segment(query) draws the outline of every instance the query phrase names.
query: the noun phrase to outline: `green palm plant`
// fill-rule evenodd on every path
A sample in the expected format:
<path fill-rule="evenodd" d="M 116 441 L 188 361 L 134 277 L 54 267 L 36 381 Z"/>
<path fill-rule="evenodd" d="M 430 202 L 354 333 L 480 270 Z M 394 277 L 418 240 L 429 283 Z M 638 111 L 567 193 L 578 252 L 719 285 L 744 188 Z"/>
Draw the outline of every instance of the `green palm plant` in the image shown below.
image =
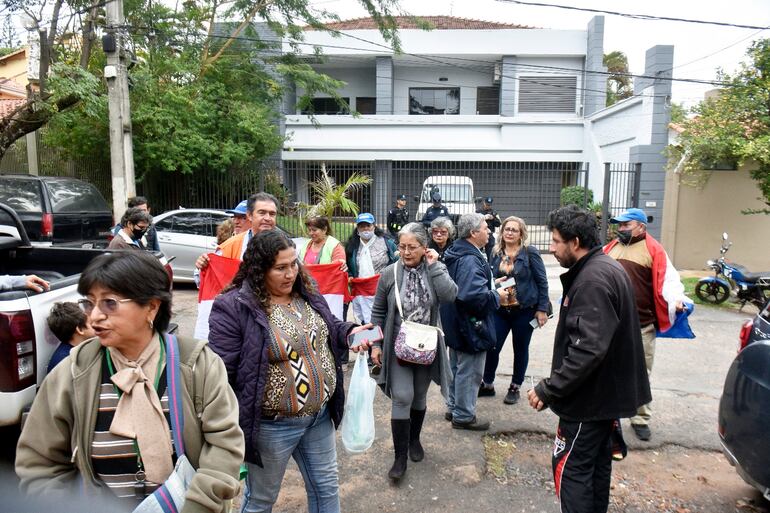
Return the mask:
<path fill-rule="evenodd" d="M 332 177 L 327 173 L 325 164 L 321 164 L 321 176 L 315 181 L 310 184 L 313 197 L 318 199 L 316 205 L 302 204 L 298 206 L 302 217 L 312 217 L 321 216 L 331 219 L 337 209 L 347 214 L 357 215 L 360 207 L 349 197 L 355 192 L 372 183 L 372 177 L 355 172 L 343 183 L 338 185 Z"/>

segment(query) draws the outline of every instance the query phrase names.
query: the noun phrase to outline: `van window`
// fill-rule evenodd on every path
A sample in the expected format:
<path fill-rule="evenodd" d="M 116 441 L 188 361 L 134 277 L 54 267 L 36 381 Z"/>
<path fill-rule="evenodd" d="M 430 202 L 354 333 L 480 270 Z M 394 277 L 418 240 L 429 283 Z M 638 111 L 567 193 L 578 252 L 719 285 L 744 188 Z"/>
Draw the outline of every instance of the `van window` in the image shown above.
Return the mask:
<path fill-rule="evenodd" d="M 56 213 L 79 212 L 110 212 L 110 208 L 98 190 L 91 184 L 77 180 L 53 180 L 45 182 L 49 190 L 52 204 L 52 211 Z"/>
<path fill-rule="evenodd" d="M 455 203 L 472 203 L 472 196 L 470 184 L 426 184 L 423 193 L 423 203 L 431 203 L 432 201 L 430 197 L 433 191 L 438 190 L 442 197 L 442 203 L 446 203 L 450 202 Z"/>
<path fill-rule="evenodd" d="M 0 202 L 5 204 L 19 212 L 42 212 L 42 197 L 39 181 L 5 177 L 0 179 Z"/>

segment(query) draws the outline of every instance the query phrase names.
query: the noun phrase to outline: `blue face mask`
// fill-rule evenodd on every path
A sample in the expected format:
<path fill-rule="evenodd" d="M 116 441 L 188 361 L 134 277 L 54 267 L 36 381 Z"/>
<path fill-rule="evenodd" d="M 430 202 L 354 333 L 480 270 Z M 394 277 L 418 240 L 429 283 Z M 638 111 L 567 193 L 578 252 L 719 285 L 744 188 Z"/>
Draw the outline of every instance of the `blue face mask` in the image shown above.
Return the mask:
<path fill-rule="evenodd" d="M 371 240 L 374 235 L 374 231 L 358 231 L 359 236 L 362 240 L 367 241 Z"/>

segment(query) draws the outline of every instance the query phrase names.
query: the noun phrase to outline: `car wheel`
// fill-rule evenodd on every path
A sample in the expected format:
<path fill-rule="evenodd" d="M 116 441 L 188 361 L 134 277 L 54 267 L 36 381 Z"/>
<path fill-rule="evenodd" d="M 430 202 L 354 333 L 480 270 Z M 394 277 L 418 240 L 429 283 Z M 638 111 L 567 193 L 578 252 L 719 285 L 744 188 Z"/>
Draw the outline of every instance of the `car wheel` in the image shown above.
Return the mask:
<path fill-rule="evenodd" d="M 708 303 L 719 304 L 727 300 L 730 294 L 730 289 L 721 282 L 711 281 L 704 281 L 698 283 L 695 289 L 696 296 L 703 301 Z"/>

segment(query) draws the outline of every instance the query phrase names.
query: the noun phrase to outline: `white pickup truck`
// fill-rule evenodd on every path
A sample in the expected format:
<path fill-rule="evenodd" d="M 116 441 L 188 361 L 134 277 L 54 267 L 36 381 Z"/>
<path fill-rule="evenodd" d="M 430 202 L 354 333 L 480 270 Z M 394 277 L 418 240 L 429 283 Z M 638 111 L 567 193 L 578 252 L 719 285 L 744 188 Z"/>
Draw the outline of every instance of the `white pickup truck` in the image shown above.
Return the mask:
<path fill-rule="evenodd" d="M 0 290 L 0 426 L 19 423 L 23 409 L 32 403 L 38 387 L 44 379 L 48 362 L 59 342 L 48 329 L 46 320 L 53 304 L 60 301 L 76 301 L 81 297 L 76 290 L 80 274 L 92 259 L 101 254 L 105 250 L 54 246 L 48 247 L 32 246 L 21 221 L 15 211 L 4 204 L 0 204 L 0 275 L 19 275 L 34 274 L 50 282 L 50 290 L 40 293 L 25 289 Z M 168 271 L 172 272 L 162 255 L 158 254 Z"/>
<path fill-rule="evenodd" d="M 448 209 L 451 219 L 455 224 L 461 215 L 475 212 L 476 208 L 474 196 L 474 185 L 472 179 L 466 176 L 459 176 L 442 175 L 438 176 L 430 176 L 424 181 L 415 218 L 417 222 L 421 221 L 427 210 L 432 204 L 431 195 L 435 190 L 442 195 L 442 204 Z"/>

